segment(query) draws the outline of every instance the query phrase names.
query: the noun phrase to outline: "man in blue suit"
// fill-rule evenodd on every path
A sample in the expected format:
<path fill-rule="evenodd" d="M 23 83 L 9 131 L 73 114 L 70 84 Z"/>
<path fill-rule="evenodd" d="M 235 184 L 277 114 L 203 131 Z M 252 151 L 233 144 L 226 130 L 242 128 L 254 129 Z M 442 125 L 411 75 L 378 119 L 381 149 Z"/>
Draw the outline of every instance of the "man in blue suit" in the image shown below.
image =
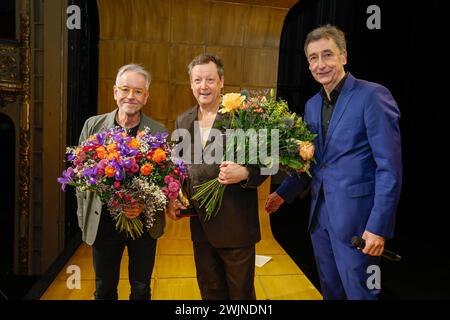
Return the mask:
<path fill-rule="evenodd" d="M 393 237 L 396 210 L 400 194 L 402 174 L 401 147 L 399 124 L 400 112 L 390 92 L 381 85 L 357 79 L 343 69 L 347 61 L 345 34 L 334 26 L 328 25 L 317 28 L 308 34 L 304 47 L 312 75 L 322 86 L 321 90 L 306 103 L 304 118 L 311 131 L 317 134 L 315 141 L 315 163 L 312 167 L 312 196 L 309 227 L 324 299 L 377 299 L 381 287 L 371 281 L 374 268 L 369 266 L 378 266 L 381 255 L 384 249 L 385 239 Z M 276 211 L 284 201 L 292 202 L 298 193 L 302 191 L 311 180 L 304 174 L 288 177 L 274 193 L 270 194 L 266 202 L 266 210 L 270 213 Z M 352 236 L 360 236 L 367 242 L 362 252 L 351 245 Z"/>

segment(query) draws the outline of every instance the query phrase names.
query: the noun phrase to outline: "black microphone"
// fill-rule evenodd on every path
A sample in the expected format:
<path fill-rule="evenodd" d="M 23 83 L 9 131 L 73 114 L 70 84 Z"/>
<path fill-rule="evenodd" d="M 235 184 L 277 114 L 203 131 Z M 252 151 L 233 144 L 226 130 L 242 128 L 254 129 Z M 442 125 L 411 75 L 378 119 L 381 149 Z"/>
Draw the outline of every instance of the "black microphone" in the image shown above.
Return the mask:
<path fill-rule="evenodd" d="M 397 262 L 401 260 L 401 256 L 393 252 L 386 249 L 383 250 L 382 256 L 388 259 L 393 261 L 397 261 Z M 366 242 L 365 244 L 365 240 L 360 237 L 356 236 L 354 236 L 351 241 L 352 245 L 357 248 L 364 249 Z"/>

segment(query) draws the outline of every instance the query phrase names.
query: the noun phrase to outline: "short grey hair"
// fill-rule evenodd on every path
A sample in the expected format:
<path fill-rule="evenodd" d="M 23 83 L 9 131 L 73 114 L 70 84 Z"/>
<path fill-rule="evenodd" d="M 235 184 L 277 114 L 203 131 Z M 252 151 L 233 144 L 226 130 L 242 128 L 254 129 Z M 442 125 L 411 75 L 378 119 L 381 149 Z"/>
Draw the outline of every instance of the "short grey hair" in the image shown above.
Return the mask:
<path fill-rule="evenodd" d="M 149 72 L 142 66 L 138 64 L 128 64 L 123 66 L 118 70 L 118 72 L 116 78 L 116 86 L 118 83 L 118 81 L 121 76 L 125 73 L 129 71 L 137 73 L 141 75 L 145 78 L 146 84 L 146 88 L 148 91 L 151 81 L 151 76 Z"/>
<path fill-rule="evenodd" d="M 224 75 L 224 67 L 222 62 L 220 58 L 216 55 L 209 53 L 203 53 L 205 54 L 201 54 L 196 57 L 189 63 L 188 68 L 188 73 L 190 78 L 191 78 L 192 70 L 196 65 L 200 65 L 207 64 L 210 62 L 212 62 L 216 65 L 219 77 L 222 78 Z"/>
<path fill-rule="evenodd" d="M 344 32 L 333 25 L 327 24 L 328 25 L 321 26 L 313 30 L 307 35 L 304 46 L 305 55 L 307 56 L 307 48 L 310 43 L 323 39 L 330 39 L 334 41 L 339 50 L 341 54 L 346 50 L 346 41 Z"/>

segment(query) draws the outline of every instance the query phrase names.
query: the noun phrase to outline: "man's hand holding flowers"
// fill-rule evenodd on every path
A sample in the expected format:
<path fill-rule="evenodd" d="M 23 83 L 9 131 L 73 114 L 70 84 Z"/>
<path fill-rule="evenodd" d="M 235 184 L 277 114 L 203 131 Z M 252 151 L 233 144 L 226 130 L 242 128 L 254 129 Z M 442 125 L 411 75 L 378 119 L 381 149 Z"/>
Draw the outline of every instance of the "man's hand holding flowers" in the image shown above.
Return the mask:
<path fill-rule="evenodd" d="M 218 181 L 222 184 L 233 184 L 238 183 L 244 180 L 247 180 L 249 173 L 247 169 L 243 166 L 233 162 L 229 161 L 223 161 L 220 166 L 220 172 L 218 177 Z"/>

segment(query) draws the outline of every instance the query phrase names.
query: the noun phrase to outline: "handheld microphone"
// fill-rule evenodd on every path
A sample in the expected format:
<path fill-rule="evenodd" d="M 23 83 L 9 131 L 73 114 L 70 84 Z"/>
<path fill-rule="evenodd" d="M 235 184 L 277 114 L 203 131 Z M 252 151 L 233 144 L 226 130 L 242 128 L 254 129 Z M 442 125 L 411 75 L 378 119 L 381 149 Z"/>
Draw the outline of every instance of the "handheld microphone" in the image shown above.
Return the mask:
<path fill-rule="evenodd" d="M 386 249 L 383 250 L 382 256 L 390 260 L 395 261 L 397 262 L 401 260 L 401 256 L 393 252 Z M 360 237 L 356 236 L 354 236 L 351 241 L 352 245 L 357 248 L 364 249 L 366 242 L 365 244 L 365 240 Z"/>

